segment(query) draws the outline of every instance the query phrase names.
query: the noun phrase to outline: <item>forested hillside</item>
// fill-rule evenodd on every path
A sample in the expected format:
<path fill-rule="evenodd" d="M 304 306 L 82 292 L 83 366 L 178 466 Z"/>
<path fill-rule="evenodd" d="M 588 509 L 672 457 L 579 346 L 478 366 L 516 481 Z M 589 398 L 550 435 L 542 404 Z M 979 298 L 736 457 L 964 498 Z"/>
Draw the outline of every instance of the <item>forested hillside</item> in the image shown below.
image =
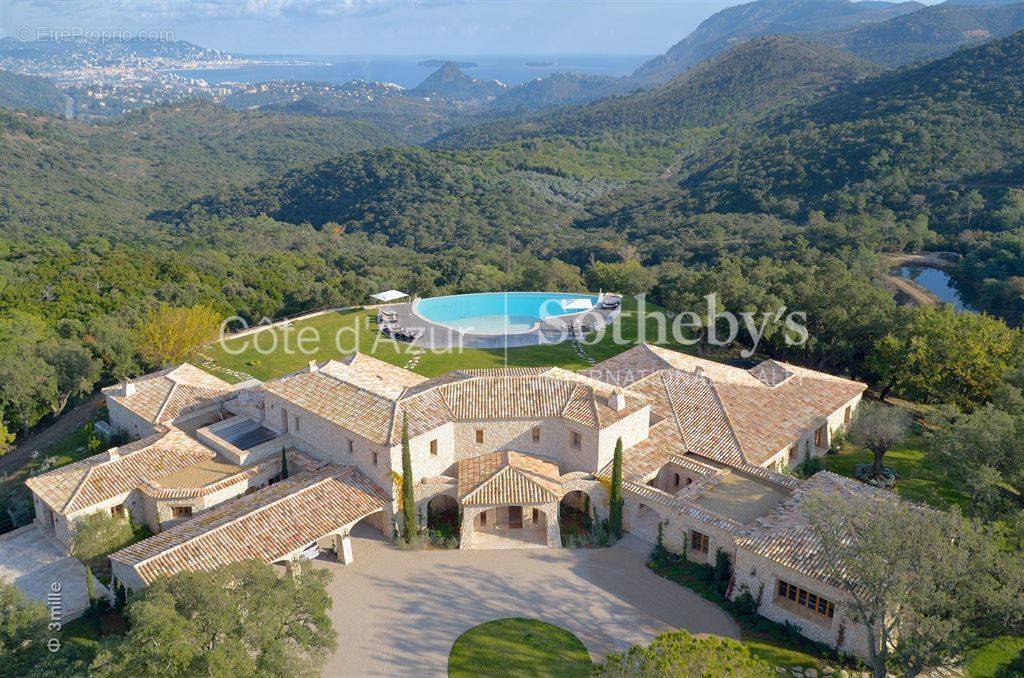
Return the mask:
<path fill-rule="evenodd" d="M 194 204 L 177 216 L 181 220 L 202 211 L 219 216 L 254 216 L 262 214 L 293 224 L 309 223 L 316 227 L 338 232 L 360 231 L 386 237 L 389 243 L 422 251 L 432 251 L 455 246 L 480 249 L 502 241 L 506 232 L 533 246 L 550 247 L 552 241 L 570 242 L 574 237 L 565 229 L 584 203 L 606 188 L 601 180 L 589 182 L 535 171 L 521 171 L 500 162 L 481 167 L 479 157 L 411 148 L 363 152 L 331 160 L 309 169 L 297 169 L 224 198 L 209 198 Z"/>
<path fill-rule="evenodd" d="M 646 63 L 628 79 L 632 85 L 649 87 L 663 83 L 703 61 L 749 39 L 776 34 L 808 36 L 881 21 L 917 11 L 925 6 L 917 2 L 854 2 L 850 0 L 756 0 L 722 10 L 701 23 L 692 33 L 673 46 L 664 54 Z"/>
<path fill-rule="evenodd" d="M 4 187 L 0 212 L 0 233 L 54 234 L 63 237 L 95 233 L 107 236 L 123 228 L 130 229 L 152 211 L 180 206 L 184 201 L 230 187 L 235 187 L 283 172 L 286 168 L 309 164 L 346 152 L 390 144 L 390 135 L 366 123 L 337 119 L 295 116 L 262 112 L 234 112 L 209 104 L 197 103 L 179 107 L 171 106 L 137 112 L 112 123 L 88 125 L 74 121 L 0 111 L 0 182 Z"/>
<path fill-rule="evenodd" d="M 47 79 L 38 77 L 23 75 L 0 69 L 0 108 L 19 109 L 37 111 L 59 115 L 63 114 L 65 110 L 65 96 Z"/>
<path fill-rule="evenodd" d="M 885 208 L 904 214 L 925 214 L 937 229 L 949 234 L 967 226 L 966 198 L 974 189 L 991 198 L 1002 193 L 1008 185 L 1020 183 L 1024 150 L 1024 32 L 1019 34 L 915 68 L 886 74 L 845 89 L 808 106 L 772 116 L 738 134 L 724 136 L 711 148 L 684 160 L 679 183 L 693 209 L 802 215 L 815 208 L 831 215 L 864 212 Z"/>
<path fill-rule="evenodd" d="M 449 147 L 490 144 L 513 138 L 552 135 L 596 135 L 607 131 L 664 132 L 689 127 L 715 126 L 754 119 L 773 108 L 810 101 L 840 86 L 880 72 L 882 68 L 838 50 L 791 37 L 771 36 L 744 43 L 678 76 L 658 88 L 609 98 L 581 107 L 557 110 L 524 118 L 498 118 L 470 124 L 437 137 L 435 143 Z"/>
<path fill-rule="evenodd" d="M 962 46 L 975 45 L 1009 35 L 1024 28 L 1024 2 L 1016 1 L 994 6 L 943 3 L 923 8 L 918 11 L 884 21 L 851 28 L 827 34 L 816 35 L 814 39 L 849 51 L 863 58 L 892 67 L 947 56 Z"/>

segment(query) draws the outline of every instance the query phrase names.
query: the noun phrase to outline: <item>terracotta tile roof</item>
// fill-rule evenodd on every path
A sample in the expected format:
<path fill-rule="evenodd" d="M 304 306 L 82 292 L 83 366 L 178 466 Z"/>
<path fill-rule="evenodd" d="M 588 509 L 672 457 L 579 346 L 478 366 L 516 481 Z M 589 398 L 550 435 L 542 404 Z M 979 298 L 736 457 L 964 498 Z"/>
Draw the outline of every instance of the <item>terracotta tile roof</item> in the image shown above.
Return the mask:
<path fill-rule="evenodd" d="M 250 559 L 274 562 L 305 545 L 382 508 L 386 501 L 383 491 L 354 467 L 327 466 L 319 470 L 305 471 L 258 492 L 234 499 L 143 541 L 112 554 L 111 560 L 133 567 L 147 585 L 159 577 L 185 571 L 208 571 L 230 563 Z"/>
<path fill-rule="evenodd" d="M 518 505 L 543 503 L 560 500 L 562 486 L 557 465 L 532 456 L 512 451 L 503 451 L 459 461 L 457 490 L 461 501 L 464 505 Z"/>
<path fill-rule="evenodd" d="M 827 559 L 823 557 L 821 544 L 813 532 L 803 508 L 806 499 L 811 493 L 820 492 L 825 493 L 831 501 L 840 501 L 855 495 L 868 496 L 881 501 L 900 501 L 896 495 L 853 479 L 822 471 L 802 483 L 787 499 L 752 524 L 747 535 L 737 541 L 737 546 L 798 572 L 833 585 L 841 584 L 843 575 L 832 570 Z"/>
<path fill-rule="evenodd" d="M 626 406 L 622 411 L 613 410 L 608 401 L 611 391 L 607 384 L 600 384 L 588 379 L 579 378 L 563 370 L 550 370 L 541 375 L 513 376 L 478 376 L 438 387 L 456 420 L 525 419 L 562 418 L 592 428 L 605 427 L 645 407 L 647 403 L 636 397 L 625 396 Z"/>
<path fill-rule="evenodd" d="M 475 370 L 470 374 L 458 371 L 425 382 L 416 374 L 406 382 L 414 385 L 388 391 L 382 388 L 372 390 L 358 380 L 351 380 L 346 368 L 325 366 L 319 370 L 294 374 L 266 383 L 265 390 L 379 444 L 395 445 L 400 439 L 403 416 L 407 413 L 412 437 L 433 430 L 447 422 L 474 420 L 530 419 L 560 418 L 592 428 L 605 427 L 646 407 L 648 403 L 636 394 L 626 392 L 625 409 L 615 410 L 608 402 L 614 389 L 610 385 L 557 368 L 537 370 Z M 405 371 L 388 365 L 389 370 Z"/>
<path fill-rule="evenodd" d="M 389 441 L 396 401 L 360 387 L 322 370 L 304 372 L 267 382 L 263 386 L 266 392 L 276 395 L 301 408 L 356 433 L 373 442 L 383 444 Z"/>
<path fill-rule="evenodd" d="M 144 376 L 132 381 L 135 391 L 132 395 L 124 395 L 124 385 L 106 387 L 103 391 L 107 397 L 153 424 L 169 422 L 181 416 L 210 407 L 226 400 L 235 394 L 235 389 L 228 383 L 188 363 L 184 363 L 179 366 Z"/>
<path fill-rule="evenodd" d="M 610 383 L 623 385 L 645 394 L 658 414 L 672 417 L 691 451 L 732 466 L 741 463 L 760 465 L 804 433 L 823 424 L 825 418 L 862 393 L 867 387 L 861 383 L 777 361 L 765 361 L 749 371 L 649 345 L 640 345 L 599 364 L 585 373 Z"/>
<path fill-rule="evenodd" d="M 63 514 L 69 514 L 132 491 L 146 481 L 160 478 L 214 458 L 216 453 L 174 427 L 168 430 L 28 479 L 25 484 L 54 510 Z"/>
<path fill-rule="evenodd" d="M 496 368 L 484 369 L 480 368 L 470 369 L 460 369 L 455 372 L 468 376 L 535 376 L 544 374 L 549 372 L 554 368 L 550 367 L 506 367 L 504 368 Z"/>
<path fill-rule="evenodd" d="M 674 422 L 664 420 L 651 427 L 647 438 L 632 446 L 623 450 L 623 479 L 642 483 L 649 476 L 677 456 L 686 455 L 685 445 L 675 429 Z M 610 477 L 611 462 L 600 471 L 600 475 Z"/>
<path fill-rule="evenodd" d="M 389 399 L 397 399 L 407 389 L 428 381 L 425 377 L 365 354 L 355 353 L 341 361 L 330 361 L 321 367 L 322 371 Z"/>

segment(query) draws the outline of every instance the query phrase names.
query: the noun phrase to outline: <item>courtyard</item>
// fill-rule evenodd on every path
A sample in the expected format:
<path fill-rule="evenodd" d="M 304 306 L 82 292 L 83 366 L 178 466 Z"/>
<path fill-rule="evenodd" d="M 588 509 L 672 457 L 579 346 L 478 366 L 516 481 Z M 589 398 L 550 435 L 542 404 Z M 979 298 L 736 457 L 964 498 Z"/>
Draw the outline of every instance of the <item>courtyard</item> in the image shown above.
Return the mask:
<path fill-rule="evenodd" d="M 324 675 L 446 675 L 449 655 L 455 640 L 468 629 L 498 618 L 527 617 L 549 622 L 570 631 L 584 643 L 593 661 L 600 661 L 607 653 L 622 651 L 634 644 L 649 642 L 657 633 L 673 628 L 739 638 L 739 626 L 721 609 L 690 591 L 651 573 L 645 565 L 651 545 L 629 534 L 612 548 L 492 550 L 470 551 L 449 550 L 399 551 L 370 527 L 360 523 L 351 533 L 355 562 L 346 566 L 324 557 L 313 562 L 315 566 L 332 570 L 336 574 L 329 588 L 334 604 L 330 613 L 338 639 L 338 648 L 324 669 Z"/>

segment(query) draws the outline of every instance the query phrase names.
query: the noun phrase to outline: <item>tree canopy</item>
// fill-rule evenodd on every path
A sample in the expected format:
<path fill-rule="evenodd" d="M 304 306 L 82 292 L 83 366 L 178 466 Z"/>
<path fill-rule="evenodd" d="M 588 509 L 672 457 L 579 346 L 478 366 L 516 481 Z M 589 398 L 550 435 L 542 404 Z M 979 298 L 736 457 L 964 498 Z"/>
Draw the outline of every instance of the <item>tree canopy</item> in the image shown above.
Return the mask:
<path fill-rule="evenodd" d="M 329 571 L 294 565 L 293 576 L 279 576 L 272 567 L 255 561 L 245 561 L 207 572 L 179 574 L 158 580 L 131 600 L 126 611 L 130 629 L 123 636 L 109 638 L 93 666 L 96 675 L 229 676 L 249 675 L 304 676 L 317 672 L 337 643 L 327 611 L 332 603 L 325 588 L 331 576 Z"/>

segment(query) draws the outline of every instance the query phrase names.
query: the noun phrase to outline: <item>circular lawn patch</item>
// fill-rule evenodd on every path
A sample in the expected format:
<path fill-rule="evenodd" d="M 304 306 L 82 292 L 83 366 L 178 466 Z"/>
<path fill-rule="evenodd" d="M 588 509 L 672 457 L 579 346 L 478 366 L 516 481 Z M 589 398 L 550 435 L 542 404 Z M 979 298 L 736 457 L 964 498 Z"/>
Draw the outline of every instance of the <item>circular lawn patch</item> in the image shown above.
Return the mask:
<path fill-rule="evenodd" d="M 477 676 L 588 676 L 593 666 L 585 646 L 574 634 L 557 626 L 536 620 L 521 618 L 508 618 L 493 621 L 475 627 L 465 632 L 455 641 L 450 654 L 448 666 L 449 677 L 458 678 Z"/>

